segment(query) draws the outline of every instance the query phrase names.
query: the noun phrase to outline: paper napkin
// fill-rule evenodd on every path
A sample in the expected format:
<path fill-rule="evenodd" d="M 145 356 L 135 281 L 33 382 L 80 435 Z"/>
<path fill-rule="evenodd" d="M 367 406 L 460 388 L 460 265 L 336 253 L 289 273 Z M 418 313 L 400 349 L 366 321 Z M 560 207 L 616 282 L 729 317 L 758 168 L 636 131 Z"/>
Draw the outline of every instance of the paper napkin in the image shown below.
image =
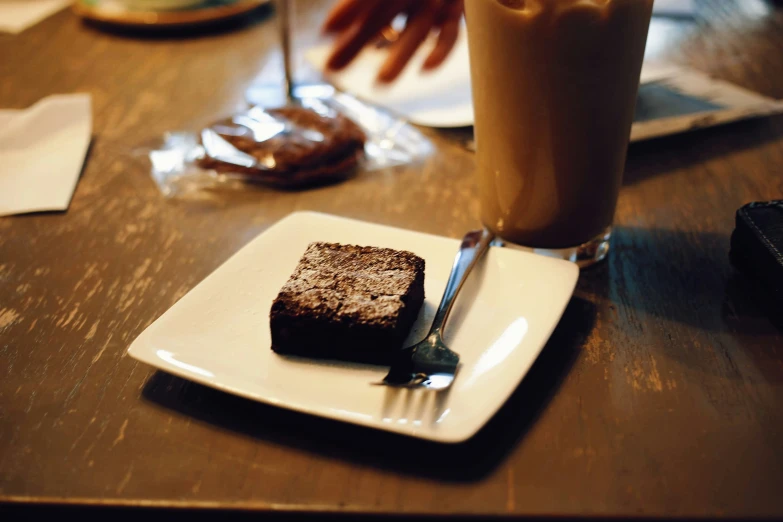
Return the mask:
<path fill-rule="evenodd" d="M 91 98 L 88 94 L 50 95 L 26 110 L 0 110 L 0 216 L 39 211 L 63 210 L 67 209 L 79 178 L 92 133 L 92 121 Z"/>

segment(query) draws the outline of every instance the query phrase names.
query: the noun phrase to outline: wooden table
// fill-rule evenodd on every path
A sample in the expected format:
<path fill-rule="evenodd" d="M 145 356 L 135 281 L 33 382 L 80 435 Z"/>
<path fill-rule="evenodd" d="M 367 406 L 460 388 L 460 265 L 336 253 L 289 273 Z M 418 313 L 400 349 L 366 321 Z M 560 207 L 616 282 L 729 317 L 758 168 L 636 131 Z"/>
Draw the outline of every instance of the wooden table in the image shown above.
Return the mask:
<path fill-rule="evenodd" d="M 83 24 L 66 10 L 17 36 L 0 35 L 0 106 L 22 108 L 51 93 L 88 92 L 93 96 L 95 136 L 84 172 L 68 212 L 0 218 L 0 497 L 12 514 L 51 505 L 237 509 L 268 513 L 461 514 L 530 515 L 783 516 L 783 338 L 755 289 L 733 271 L 726 256 L 736 208 L 747 202 L 783 196 L 783 118 L 768 118 L 632 146 L 618 209 L 613 251 L 607 262 L 582 274 L 574 300 L 538 362 L 503 409 L 472 441 L 452 447 L 442 447 L 294 414 L 226 395 L 156 371 L 125 356 L 126 347 L 145 327 L 253 237 L 293 210 L 310 209 L 453 237 L 478 224 L 472 156 L 450 136 L 428 131 L 439 150 L 426 164 L 361 175 L 341 185 L 304 192 L 249 191 L 197 201 L 169 201 L 161 197 L 144 163 L 130 152 L 167 130 L 199 125 L 235 110 L 275 45 L 275 26 L 262 11 L 255 21 L 232 30 L 185 38 L 111 34 Z M 697 20 L 655 20 L 648 53 L 696 68 L 776 98 L 783 98 L 783 11 L 762 0 L 701 1 Z M 299 20 L 299 27 L 315 27 L 324 9 L 314 3 Z"/>

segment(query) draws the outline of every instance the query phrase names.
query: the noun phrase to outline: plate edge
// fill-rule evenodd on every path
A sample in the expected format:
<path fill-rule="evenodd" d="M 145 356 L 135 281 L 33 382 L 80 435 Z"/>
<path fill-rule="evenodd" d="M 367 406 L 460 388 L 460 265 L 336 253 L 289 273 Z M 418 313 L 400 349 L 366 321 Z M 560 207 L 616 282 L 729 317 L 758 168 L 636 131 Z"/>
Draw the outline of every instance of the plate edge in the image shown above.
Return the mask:
<path fill-rule="evenodd" d="M 575 263 L 568 261 L 549 258 L 553 261 L 558 261 L 573 266 L 569 270 L 572 280 L 569 285 L 570 289 L 567 293 L 568 297 L 557 314 L 557 318 L 544 336 L 545 340 L 542 346 L 539 347 L 530 365 L 522 372 L 521 377 L 494 409 L 490 408 L 491 412 L 474 430 L 469 430 L 467 435 L 462 438 L 451 441 L 452 445 L 467 441 L 473 437 L 490 422 L 508 401 L 527 376 L 530 370 L 538 359 L 551 338 L 554 331 L 560 323 L 568 305 L 572 301 L 580 273 L 580 269 Z M 538 254 L 520 251 L 513 251 L 522 254 L 527 254 L 539 257 L 545 257 Z"/>
<path fill-rule="evenodd" d="M 374 222 L 311 210 L 299 210 L 286 215 L 259 233 L 198 282 L 181 298 L 171 305 L 136 337 L 128 346 L 126 353 L 135 360 L 148 365 L 157 370 L 163 371 L 187 380 L 250 400 L 278 408 L 286 409 L 299 413 L 351 424 L 404 436 L 446 444 L 457 444 L 467 441 L 477 434 L 497 413 L 505 404 L 527 375 L 529 371 L 540 355 L 561 320 L 566 308 L 572 299 L 580 273 L 579 267 L 571 262 L 547 257 L 547 261 L 559 264 L 570 273 L 572 279 L 568 296 L 558 313 L 557 317 L 545 336 L 545 342 L 537 351 L 531 363 L 521 375 L 519 379 L 495 408 L 489 408 L 490 414 L 473 428 L 455 437 L 430 437 L 424 433 L 414 434 L 380 428 L 374 424 L 347 420 L 326 415 L 298 406 L 294 408 L 279 405 L 247 394 L 238 389 L 219 385 L 175 367 L 162 367 L 138 353 L 141 349 L 136 346 L 150 328 L 181 300 L 260 237 L 288 223 L 310 218 L 340 221 L 349 221 L 396 231 L 401 231 L 427 238 L 447 239 L 456 243 L 458 239 L 393 226 Z M 546 257 L 534 253 L 498 247 L 491 247 L 500 251 L 509 252 L 511 256 L 519 255 L 523 257 L 534 256 L 538 259 Z"/>

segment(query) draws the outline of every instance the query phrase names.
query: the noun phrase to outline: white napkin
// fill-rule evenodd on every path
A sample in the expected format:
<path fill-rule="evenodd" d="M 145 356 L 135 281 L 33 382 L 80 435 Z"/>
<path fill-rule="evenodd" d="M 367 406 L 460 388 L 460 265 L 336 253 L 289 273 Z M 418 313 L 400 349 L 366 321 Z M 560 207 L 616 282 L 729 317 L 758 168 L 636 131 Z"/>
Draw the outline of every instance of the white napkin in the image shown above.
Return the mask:
<path fill-rule="evenodd" d="M 0 31 L 17 34 L 32 26 L 54 13 L 62 9 L 73 1 L 71 0 L 0 0 Z"/>
<path fill-rule="evenodd" d="M 91 138 L 92 128 L 91 98 L 88 94 L 51 95 L 25 110 L 0 110 L 0 216 L 31 212 L 67 209 L 76 186 Z"/>

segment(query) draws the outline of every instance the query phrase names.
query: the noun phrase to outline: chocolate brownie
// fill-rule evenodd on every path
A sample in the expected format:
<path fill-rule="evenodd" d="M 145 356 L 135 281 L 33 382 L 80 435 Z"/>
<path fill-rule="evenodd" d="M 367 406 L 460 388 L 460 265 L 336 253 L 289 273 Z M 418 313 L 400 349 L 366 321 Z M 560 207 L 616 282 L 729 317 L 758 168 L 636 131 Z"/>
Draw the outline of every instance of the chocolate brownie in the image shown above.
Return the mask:
<path fill-rule="evenodd" d="M 270 318 L 273 350 L 277 353 L 378 364 L 389 364 L 394 353 L 400 349 L 418 315 L 424 300 L 424 260 L 412 253 L 385 248 L 366 247 L 319 242 L 310 244 L 292 275 L 280 291 L 271 308 Z"/>
<path fill-rule="evenodd" d="M 324 115 L 305 107 L 284 107 L 276 109 L 262 109 L 256 108 L 213 124 L 202 133 L 202 142 L 206 153 L 197 163 L 203 168 L 213 169 L 219 172 L 244 174 L 257 181 L 274 186 L 295 188 L 307 185 L 323 184 L 343 179 L 352 173 L 363 154 L 366 137 L 361 127 L 340 113 L 324 111 Z M 204 140 L 204 132 L 208 132 L 219 137 L 217 145 Z"/>

